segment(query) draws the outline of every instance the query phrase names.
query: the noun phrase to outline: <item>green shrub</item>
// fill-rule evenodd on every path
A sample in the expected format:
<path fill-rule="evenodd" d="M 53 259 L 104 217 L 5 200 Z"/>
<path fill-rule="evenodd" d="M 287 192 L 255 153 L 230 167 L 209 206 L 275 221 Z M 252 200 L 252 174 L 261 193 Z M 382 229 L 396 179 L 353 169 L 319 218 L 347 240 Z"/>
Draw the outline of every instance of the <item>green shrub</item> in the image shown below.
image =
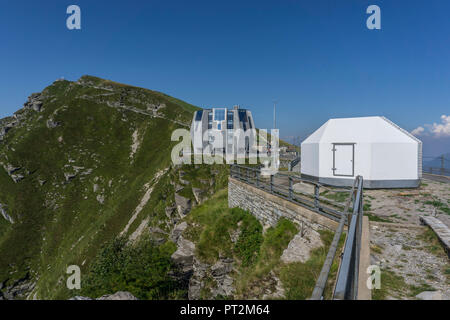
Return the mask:
<path fill-rule="evenodd" d="M 243 267 L 248 267 L 253 265 L 257 261 L 259 254 L 261 245 L 263 241 L 262 231 L 262 227 L 256 218 L 251 215 L 247 214 L 242 221 L 241 232 L 237 242 L 235 246 L 235 251 L 237 256 L 241 259 Z"/>
<path fill-rule="evenodd" d="M 82 294 L 94 298 L 107 294 L 111 294 L 120 291 L 128 291 L 140 299 L 163 299 L 180 297 L 184 295 L 183 288 L 170 277 L 168 273 L 174 268 L 171 261 L 170 257 L 176 248 L 174 243 L 168 242 L 160 246 L 155 246 L 149 238 L 142 239 L 137 243 L 133 245 L 126 245 L 126 238 L 117 238 L 109 243 L 101 250 L 96 259 L 91 266 L 88 274 L 85 279 L 82 279 Z"/>

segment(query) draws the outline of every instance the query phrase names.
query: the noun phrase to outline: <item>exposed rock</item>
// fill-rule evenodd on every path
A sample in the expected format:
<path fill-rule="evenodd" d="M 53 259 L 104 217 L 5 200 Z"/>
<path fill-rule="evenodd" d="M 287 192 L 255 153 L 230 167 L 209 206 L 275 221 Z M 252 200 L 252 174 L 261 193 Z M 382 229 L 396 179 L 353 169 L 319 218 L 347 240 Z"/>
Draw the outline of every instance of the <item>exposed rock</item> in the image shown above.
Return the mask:
<path fill-rule="evenodd" d="M 204 191 L 201 189 L 192 187 L 192 191 L 194 196 L 197 203 L 200 204 L 203 202 L 204 198 Z"/>
<path fill-rule="evenodd" d="M 193 300 L 197 300 L 201 298 L 201 292 L 204 285 L 204 280 L 206 279 L 207 271 L 210 267 L 210 265 L 203 263 L 194 257 L 193 274 L 189 281 L 188 299 Z"/>
<path fill-rule="evenodd" d="M 10 176 L 13 180 L 16 183 L 24 179 L 24 175 L 20 174 L 11 174 Z"/>
<path fill-rule="evenodd" d="M 28 97 L 28 101 L 24 104 L 24 108 L 29 109 L 31 109 L 35 111 L 40 112 L 42 107 L 43 103 L 41 100 L 41 93 L 33 93 L 32 95 Z"/>
<path fill-rule="evenodd" d="M 119 291 L 114 294 L 110 295 L 105 295 L 97 299 L 98 300 L 138 300 L 136 297 L 129 292 L 123 291 Z"/>
<path fill-rule="evenodd" d="M 69 299 L 70 300 L 138 300 L 136 297 L 129 292 L 125 291 L 119 291 L 115 293 L 110 295 L 104 295 L 96 299 L 93 299 L 89 297 L 80 296 L 76 296 Z"/>
<path fill-rule="evenodd" d="M 173 261 L 180 269 L 184 273 L 192 273 L 193 267 L 193 263 L 195 247 L 194 243 L 180 236 L 177 243 L 178 246 L 176 251 L 172 255 L 171 257 Z"/>
<path fill-rule="evenodd" d="M 417 295 L 416 294 L 416 298 L 423 300 L 442 300 L 442 292 L 440 291 L 424 291 Z"/>
<path fill-rule="evenodd" d="M 172 219 L 172 214 L 175 212 L 176 208 L 177 207 L 172 206 L 170 207 L 166 207 L 165 209 L 165 213 L 167 217 L 167 218 Z"/>
<path fill-rule="evenodd" d="M 0 294 L 3 298 L 3 299 L 7 300 L 22 299 L 26 298 L 28 294 L 32 291 L 35 286 L 35 283 L 31 281 L 28 274 L 23 278 L 15 281 L 11 284 L 12 285 L 6 286 L 3 282 L 2 287 Z"/>
<path fill-rule="evenodd" d="M 95 300 L 93 299 L 88 297 L 80 296 L 76 296 L 69 299 L 70 300 Z"/>
<path fill-rule="evenodd" d="M 192 204 L 191 199 L 189 199 L 179 195 L 180 194 L 175 193 L 175 201 L 179 215 L 181 216 L 179 217 L 183 217 L 188 213 L 189 213 L 192 207 Z"/>
<path fill-rule="evenodd" d="M 265 280 L 263 285 L 266 289 L 264 294 L 262 297 L 263 301 L 265 299 L 281 299 L 285 298 L 285 291 L 284 289 L 281 281 L 275 274 L 272 269 L 269 274 L 267 278 Z"/>
<path fill-rule="evenodd" d="M 3 164 L 4 169 L 7 171 L 8 175 L 10 175 L 17 171 L 21 169 L 21 167 L 17 167 L 10 164 Z"/>
<path fill-rule="evenodd" d="M 150 227 L 148 230 L 151 236 L 152 240 L 155 244 L 156 245 L 160 245 L 166 242 L 166 237 L 168 234 L 167 232 L 158 227 Z M 141 223 L 141 227 L 145 220 L 146 222 L 147 220 L 146 224 L 147 226 L 149 218 L 147 218 Z M 138 227 L 137 232 L 139 228 L 140 227 Z"/>
<path fill-rule="evenodd" d="M 103 195 L 97 195 L 96 200 L 101 204 L 103 204 L 105 200 L 105 196 Z"/>
<path fill-rule="evenodd" d="M 312 229 L 308 229 L 307 233 L 302 236 L 302 231 L 295 235 L 295 236 L 290 242 L 287 248 L 283 252 L 281 259 L 284 263 L 300 262 L 305 263 L 310 257 L 310 252 L 314 249 L 323 246 L 321 238 L 319 233 Z"/>
<path fill-rule="evenodd" d="M 220 278 L 224 276 L 228 273 L 232 271 L 233 263 L 233 259 L 225 258 L 226 259 L 221 259 L 217 262 L 211 267 L 211 275 L 216 279 Z"/>
<path fill-rule="evenodd" d="M 180 224 L 176 225 L 172 231 L 170 236 L 170 240 L 176 243 L 178 242 L 178 240 L 183 232 L 187 227 L 188 226 L 186 222 L 181 222 Z"/>
<path fill-rule="evenodd" d="M 235 290 L 233 286 L 233 278 L 229 274 L 233 269 L 233 259 L 228 258 L 224 258 L 219 260 L 218 262 L 211 267 L 211 274 L 217 284 L 216 288 L 212 289 L 211 293 L 213 297 L 220 296 L 225 296 L 223 297 L 231 296 Z"/>
<path fill-rule="evenodd" d="M 46 123 L 47 128 L 51 129 L 60 126 L 60 123 L 55 121 L 52 119 L 48 119 Z"/>
<path fill-rule="evenodd" d="M 229 258 L 221 258 L 212 266 L 206 263 L 203 263 L 196 258 L 194 258 L 193 274 L 189 282 L 189 288 L 188 295 L 189 299 L 194 300 L 205 298 L 210 299 L 219 296 L 223 297 L 232 296 L 235 291 L 233 284 L 233 279 L 230 275 L 233 269 L 233 259 Z M 214 285 L 208 284 L 209 293 L 207 297 L 202 297 L 201 295 L 202 291 L 207 285 L 205 280 L 209 278 L 213 280 Z"/>
<path fill-rule="evenodd" d="M 74 173 L 64 173 L 64 175 L 66 182 L 68 182 L 76 177 L 76 174 Z"/>
<path fill-rule="evenodd" d="M 179 172 L 179 180 L 183 185 L 187 185 L 191 183 L 188 180 L 184 180 L 183 177 L 185 176 L 185 172 L 181 170 Z"/>
<path fill-rule="evenodd" d="M 8 215 L 6 211 L 6 205 L 4 205 L 0 203 L 0 213 L 6 220 L 12 224 L 14 223 L 14 221 L 11 216 Z"/>

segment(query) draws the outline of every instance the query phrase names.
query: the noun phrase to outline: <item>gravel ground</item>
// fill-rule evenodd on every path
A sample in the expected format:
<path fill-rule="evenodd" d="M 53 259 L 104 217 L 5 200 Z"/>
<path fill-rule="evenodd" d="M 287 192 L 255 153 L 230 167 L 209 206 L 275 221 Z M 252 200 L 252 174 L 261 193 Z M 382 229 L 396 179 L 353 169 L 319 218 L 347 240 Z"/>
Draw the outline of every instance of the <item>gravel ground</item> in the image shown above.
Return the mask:
<path fill-rule="evenodd" d="M 443 249 L 438 246 L 430 250 L 430 243 L 422 237 L 427 227 L 417 228 L 395 228 L 377 225 L 371 222 L 370 234 L 371 240 L 371 264 L 379 265 L 383 273 L 385 270 L 403 278 L 404 283 L 400 283 L 397 288 L 391 283 L 387 284 L 389 287 L 386 299 L 414 299 L 415 295 L 423 291 L 428 291 L 441 290 L 444 299 L 450 299 L 450 278 L 448 274 L 449 265 L 449 261 Z M 411 289 L 411 286 L 424 289 Z M 383 275 L 382 280 L 381 286 L 383 286 Z"/>
<path fill-rule="evenodd" d="M 365 213 L 368 213 L 371 220 L 370 236 L 371 240 L 371 264 L 379 264 L 383 272 L 387 272 L 399 281 L 394 281 L 390 277 L 387 292 L 385 299 L 414 299 L 418 291 L 430 291 L 437 290 L 441 291 L 444 299 L 450 299 L 450 278 L 449 271 L 450 265 L 449 260 L 443 249 L 428 237 L 424 236 L 429 227 L 395 227 L 378 223 L 373 221 L 388 222 L 403 225 L 413 225 L 420 226 L 420 216 L 435 216 L 450 228 L 450 184 L 428 180 L 423 180 L 420 188 L 399 190 L 364 190 Z"/>
<path fill-rule="evenodd" d="M 364 195 L 365 211 L 387 222 L 403 223 L 420 225 L 419 216 L 434 215 L 450 228 L 450 184 L 427 180 L 423 180 L 422 185 L 416 189 L 406 189 L 402 190 L 398 189 L 391 190 L 387 189 L 379 190 L 364 190 Z"/>

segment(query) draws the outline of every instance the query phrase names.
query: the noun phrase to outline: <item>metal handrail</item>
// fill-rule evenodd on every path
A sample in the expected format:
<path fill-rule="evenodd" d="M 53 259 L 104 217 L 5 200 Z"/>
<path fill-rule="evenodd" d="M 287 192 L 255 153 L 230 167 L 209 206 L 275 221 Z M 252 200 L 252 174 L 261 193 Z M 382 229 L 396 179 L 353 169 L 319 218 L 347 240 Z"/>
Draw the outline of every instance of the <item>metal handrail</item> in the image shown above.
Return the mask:
<path fill-rule="evenodd" d="M 347 202 L 342 216 L 338 227 L 336 231 L 325 260 L 320 274 L 310 299 L 313 300 L 322 300 L 324 291 L 327 283 L 330 272 L 338 247 L 339 242 L 346 223 L 348 210 L 351 203 L 354 199 L 355 194 L 354 193 L 357 182 L 356 178 L 352 188 L 351 195 Z"/>
<path fill-rule="evenodd" d="M 236 164 L 232 164 L 230 170 L 230 176 L 285 199 L 307 208 L 336 221 L 340 221 L 342 214 L 342 209 L 344 209 L 344 205 L 320 196 L 320 189 L 325 187 L 316 182 L 292 175 L 280 173 L 265 177 L 261 175 L 261 171 L 259 167 L 250 167 Z M 293 191 L 293 184 L 299 182 L 311 185 L 314 189 L 313 193 L 298 191 Z M 284 178 L 289 182 L 289 186 L 282 185 L 276 183 L 276 178 Z M 350 188 L 337 188 L 337 192 L 346 192 L 350 194 Z"/>
<path fill-rule="evenodd" d="M 333 299 L 338 300 L 356 300 L 358 293 L 359 257 L 360 259 L 361 240 L 363 213 L 363 178 L 359 175 L 356 179 L 358 185 L 355 198 L 353 204 L 353 212 L 348 230 L 342 259 L 337 278 Z"/>

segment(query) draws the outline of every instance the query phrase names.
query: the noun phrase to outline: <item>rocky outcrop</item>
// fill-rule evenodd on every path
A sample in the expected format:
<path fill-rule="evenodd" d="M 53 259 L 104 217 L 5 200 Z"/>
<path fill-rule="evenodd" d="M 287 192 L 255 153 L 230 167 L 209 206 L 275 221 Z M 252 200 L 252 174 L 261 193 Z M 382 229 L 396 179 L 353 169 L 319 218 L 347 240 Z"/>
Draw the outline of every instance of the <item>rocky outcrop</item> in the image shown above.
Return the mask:
<path fill-rule="evenodd" d="M 60 122 L 55 121 L 53 120 L 55 119 L 51 118 L 47 120 L 46 124 L 47 128 L 51 129 L 60 126 Z"/>
<path fill-rule="evenodd" d="M 35 283 L 31 281 L 28 273 L 24 278 L 16 280 L 12 284 L 8 285 L 4 282 L 0 282 L 0 300 L 6 300 L 25 299 L 28 295 L 35 287 Z"/>
<path fill-rule="evenodd" d="M 14 223 L 14 222 L 13 218 L 9 215 L 7 214 L 6 209 L 6 205 L 0 203 L 0 213 L 6 220 L 12 224 Z"/>
<path fill-rule="evenodd" d="M 419 299 L 422 300 L 443 300 L 443 296 L 441 291 L 425 291 L 415 296 Z"/>
<path fill-rule="evenodd" d="M 212 299 L 219 296 L 222 297 L 228 297 L 233 295 L 235 291 L 233 284 L 233 279 L 230 274 L 233 269 L 233 259 L 224 257 L 221 257 L 213 266 L 202 262 L 196 258 L 194 258 L 193 274 L 189 282 L 188 298 L 191 300 L 196 300 L 204 298 L 208 299 Z M 207 292 L 207 296 L 202 296 L 202 292 Z"/>
<path fill-rule="evenodd" d="M 68 300 L 138 300 L 136 297 L 129 292 L 125 291 L 119 291 L 115 293 L 114 294 L 101 296 L 100 298 L 94 299 L 88 297 L 82 296 L 76 296 Z"/>
<path fill-rule="evenodd" d="M 178 266 L 180 271 L 186 274 L 192 273 L 193 267 L 193 263 L 195 247 L 194 243 L 188 240 L 183 238 L 183 236 L 180 236 L 177 242 L 177 250 L 173 253 L 171 257 L 174 263 Z"/>
<path fill-rule="evenodd" d="M 197 203 L 200 204 L 204 201 L 205 197 L 205 193 L 202 189 L 198 188 L 192 187 L 192 192 L 194 196 Z"/>
<path fill-rule="evenodd" d="M 319 233 L 311 229 L 307 229 L 307 233 L 305 230 L 301 230 L 290 242 L 287 248 L 282 253 L 281 260 L 286 263 L 299 262 L 304 263 L 310 258 L 310 254 L 313 249 L 321 247 L 323 244 Z"/>
<path fill-rule="evenodd" d="M 23 168 L 12 165 L 8 163 L 0 163 L 3 167 L 7 173 L 15 183 L 16 183 L 24 179 L 24 175 L 17 172 Z"/>
<path fill-rule="evenodd" d="M 175 194 L 175 201 L 178 212 L 181 218 L 187 215 L 187 213 L 189 213 L 192 207 L 192 203 L 191 199 L 186 198 L 176 193 Z"/>
<path fill-rule="evenodd" d="M 174 243 L 178 243 L 178 241 L 183 232 L 187 227 L 188 226 L 186 222 L 183 222 L 175 226 L 171 233 L 170 238 L 170 240 L 174 242 Z"/>
<path fill-rule="evenodd" d="M 30 96 L 29 96 L 27 101 L 24 105 L 24 108 L 27 109 L 31 109 L 35 111 L 40 112 L 43 104 L 42 100 L 42 94 L 40 93 L 34 93 Z"/>

